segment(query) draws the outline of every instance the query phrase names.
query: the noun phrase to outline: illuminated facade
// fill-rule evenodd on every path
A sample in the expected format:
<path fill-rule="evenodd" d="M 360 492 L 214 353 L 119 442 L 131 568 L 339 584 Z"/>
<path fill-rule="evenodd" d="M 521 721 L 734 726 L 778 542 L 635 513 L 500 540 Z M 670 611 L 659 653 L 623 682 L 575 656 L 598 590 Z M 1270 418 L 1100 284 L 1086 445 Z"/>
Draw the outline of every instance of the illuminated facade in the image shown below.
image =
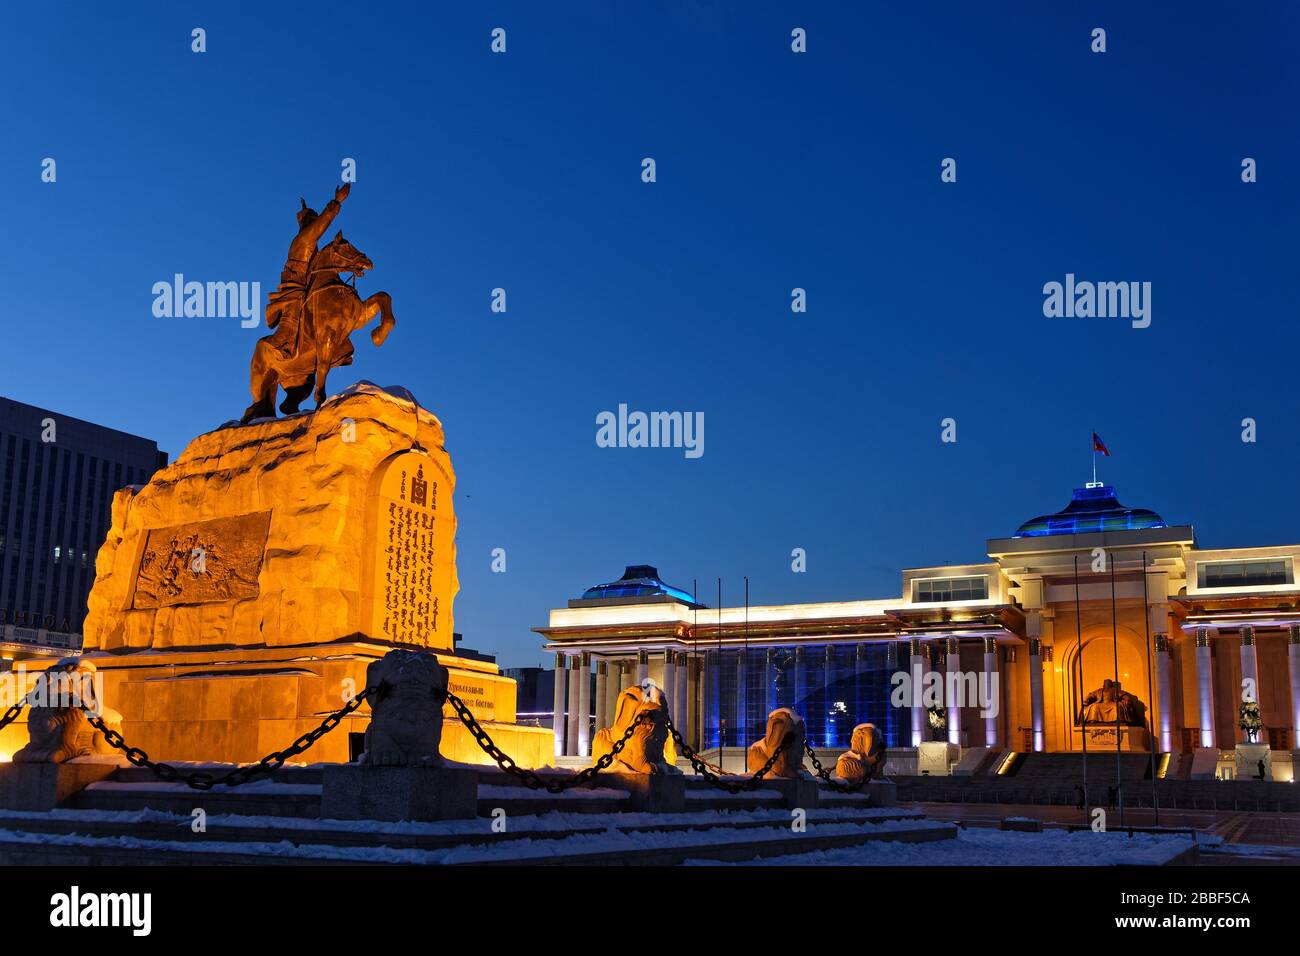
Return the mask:
<path fill-rule="evenodd" d="M 1203 754 L 1210 765 L 1244 741 L 1238 722 L 1244 679 L 1252 679 L 1266 729 L 1259 740 L 1277 751 L 1295 748 L 1300 716 L 1300 593 L 1294 580 L 1300 545 L 1216 550 L 1198 549 L 1191 525 L 1170 525 L 1153 511 L 1123 507 L 1110 486 L 1095 483 L 1076 490 L 1066 509 L 1027 521 L 1010 537 L 989 539 L 986 563 L 904 570 L 896 597 L 825 603 L 712 608 L 693 603 L 689 594 L 664 583 L 654 568 L 634 565 L 617 581 L 591 588 L 536 629 L 557 656 L 556 712 L 571 714 L 556 740 L 556 755 L 588 754 L 590 731 L 575 715 L 594 712 L 596 726 L 606 726 L 617 691 L 648 676 L 665 688 L 674 718 L 696 747 L 741 746 L 760 737 L 769 710 L 788 705 L 804 715 L 813 746 L 843 747 L 854 724 L 869 721 L 884 729 L 890 747 L 909 748 L 932 739 L 925 707 L 891 703 L 891 677 L 899 672 L 960 675 L 966 686 L 995 688 L 994 707 L 948 698 L 946 740 L 965 749 L 1064 751 L 1098 747 L 1107 730 L 1086 731 L 1080 720 L 1087 695 L 1112 679 L 1146 704 L 1146 727 L 1125 729 L 1125 748 Z M 575 678 L 594 669 L 594 684 Z"/>

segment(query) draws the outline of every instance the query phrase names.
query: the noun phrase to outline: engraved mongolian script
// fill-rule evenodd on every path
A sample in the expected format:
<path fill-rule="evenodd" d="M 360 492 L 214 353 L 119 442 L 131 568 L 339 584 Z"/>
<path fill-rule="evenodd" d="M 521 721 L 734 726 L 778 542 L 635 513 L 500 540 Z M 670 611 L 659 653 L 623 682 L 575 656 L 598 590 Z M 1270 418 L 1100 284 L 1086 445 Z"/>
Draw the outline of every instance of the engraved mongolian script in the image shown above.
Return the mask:
<path fill-rule="evenodd" d="M 374 525 L 375 563 L 370 597 L 373 611 L 369 634 L 392 643 L 450 649 L 450 604 L 455 592 L 454 557 L 454 520 L 450 511 L 450 485 L 430 457 L 414 452 L 403 454 L 386 465 L 379 482 Z"/>
<path fill-rule="evenodd" d="M 259 592 L 258 582 L 270 521 L 269 511 L 149 530 L 134 586 L 132 607 L 138 609 L 232 601 L 256 596 Z"/>

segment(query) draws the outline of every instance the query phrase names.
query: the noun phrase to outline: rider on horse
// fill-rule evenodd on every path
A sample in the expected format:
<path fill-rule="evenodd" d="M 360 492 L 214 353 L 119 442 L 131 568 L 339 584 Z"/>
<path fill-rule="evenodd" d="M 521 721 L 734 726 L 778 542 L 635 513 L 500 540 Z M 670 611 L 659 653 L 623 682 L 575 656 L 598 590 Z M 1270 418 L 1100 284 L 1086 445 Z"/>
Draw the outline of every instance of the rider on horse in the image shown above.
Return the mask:
<path fill-rule="evenodd" d="M 312 260 L 317 252 L 318 243 L 337 215 L 350 190 L 350 184 L 345 184 L 335 189 L 335 198 L 329 201 L 320 214 L 306 206 L 305 199 L 300 199 L 301 207 L 297 214 L 299 230 L 290 245 L 287 259 L 277 290 L 269 297 L 265 312 L 267 328 L 275 330 L 269 341 L 288 359 L 296 357 L 300 348 L 299 333 Z"/>

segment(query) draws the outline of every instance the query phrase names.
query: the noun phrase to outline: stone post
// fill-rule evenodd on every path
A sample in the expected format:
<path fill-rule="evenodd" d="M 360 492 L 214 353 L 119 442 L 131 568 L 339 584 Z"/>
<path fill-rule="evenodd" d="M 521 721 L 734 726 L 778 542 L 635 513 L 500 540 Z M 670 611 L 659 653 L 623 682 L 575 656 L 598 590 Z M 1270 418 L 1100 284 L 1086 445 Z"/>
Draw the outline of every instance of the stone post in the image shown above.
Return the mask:
<path fill-rule="evenodd" d="M 664 653 L 663 666 L 663 695 L 669 709 L 670 717 L 674 722 L 678 719 L 676 691 L 677 683 L 675 652 L 667 649 Z"/>
<path fill-rule="evenodd" d="M 636 679 L 635 683 L 639 685 L 649 676 L 649 671 L 648 667 L 649 657 L 648 652 L 644 650 L 638 650 L 636 658 Z"/>

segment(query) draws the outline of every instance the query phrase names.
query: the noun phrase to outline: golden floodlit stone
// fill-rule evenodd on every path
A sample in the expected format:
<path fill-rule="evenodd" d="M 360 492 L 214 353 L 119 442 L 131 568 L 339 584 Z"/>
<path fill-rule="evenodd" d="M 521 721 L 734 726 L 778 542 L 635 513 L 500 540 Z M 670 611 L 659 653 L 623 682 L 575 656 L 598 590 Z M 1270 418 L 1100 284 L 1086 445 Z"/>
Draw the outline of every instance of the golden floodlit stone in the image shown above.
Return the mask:
<path fill-rule="evenodd" d="M 490 663 L 455 656 L 452 607 L 458 588 L 455 560 L 454 476 L 440 422 L 405 393 L 361 382 L 309 413 L 230 425 L 200 436 L 143 487 L 123 489 L 114 496 L 110 531 L 98 554 L 83 649 L 100 670 L 106 702 L 122 713 L 124 738 L 159 760 L 253 761 L 284 747 L 340 707 L 366 684 L 366 667 L 396 646 L 428 648 L 449 671 L 449 690 L 463 699 L 498 744 L 523 766 L 540 766 L 553 760 L 552 730 L 515 725 L 515 684 Z M 305 761 L 346 761 L 359 751 L 369 717 L 362 707 L 298 759 Z M 448 706 L 441 754 L 451 760 L 480 763 L 489 761 Z M 0 732 L 0 751 L 14 752 L 27 738 L 21 720 Z"/>

